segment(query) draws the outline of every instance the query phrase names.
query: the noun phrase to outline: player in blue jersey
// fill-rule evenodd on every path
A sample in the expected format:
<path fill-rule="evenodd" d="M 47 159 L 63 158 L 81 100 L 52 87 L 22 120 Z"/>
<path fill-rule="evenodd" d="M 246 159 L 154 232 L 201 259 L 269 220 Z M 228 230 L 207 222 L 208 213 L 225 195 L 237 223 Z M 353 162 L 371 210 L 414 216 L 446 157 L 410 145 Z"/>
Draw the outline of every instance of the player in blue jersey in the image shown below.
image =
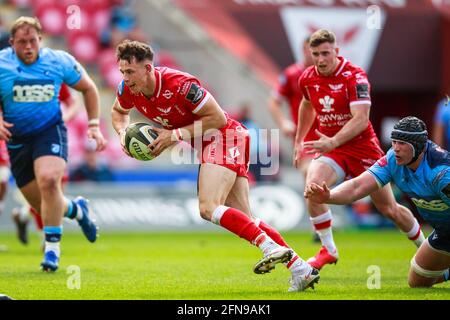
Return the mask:
<path fill-rule="evenodd" d="M 450 257 L 450 153 L 429 140 L 425 122 L 415 117 L 407 117 L 400 120 L 395 126 L 391 134 L 392 148 L 370 168 L 359 176 L 341 184 L 330 191 L 324 182 L 322 186 L 312 183 L 305 190 L 305 197 L 314 202 L 336 204 L 347 204 L 362 198 L 392 181 L 411 198 L 424 220 L 435 229 L 420 247 L 412 259 L 408 282 L 411 287 L 429 287 L 449 279 Z"/>
<path fill-rule="evenodd" d="M 89 241 L 94 242 L 97 237 L 97 228 L 90 218 L 87 200 L 81 197 L 71 200 L 64 197 L 61 184 L 67 162 L 67 136 L 58 99 L 61 84 L 65 83 L 83 94 L 85 104 L 89 120 L 88 138 L 96 141 L 98 151 L 104 150 L 106 142 L 99 129 L 99 96 L 95 84 L 76 60 L 69 54 L 63 51 L 41 48 L 42 29 L 38 19 L 30 17 L 20 17 L 13 24 L 11 31 L 10 48 L 0 51 L 0 102 L 2 109 L 0 120 L 0 140 L 6 140 L 11 163 L 11 169 L 18 187 L 31 206 L 37 209 L 42 216 L 44 224 L 45 242 L 44 260 L 41 264 L 43 271 L 55 271 L 58 267 L 60 255 L 60 243 L 62 232 L 62 216 L 77 220 Z"/>

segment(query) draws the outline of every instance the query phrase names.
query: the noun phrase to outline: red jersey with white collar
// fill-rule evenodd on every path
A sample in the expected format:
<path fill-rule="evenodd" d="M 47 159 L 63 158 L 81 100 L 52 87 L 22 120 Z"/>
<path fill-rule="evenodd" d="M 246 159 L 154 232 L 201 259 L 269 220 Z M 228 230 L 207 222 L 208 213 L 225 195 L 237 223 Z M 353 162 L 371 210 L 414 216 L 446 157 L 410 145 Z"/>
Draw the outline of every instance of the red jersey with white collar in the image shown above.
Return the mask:
<path fill-rule="evenodd" d="M 338 57 L 339 61 L 337 68 L 333 74 L 329 76 L 324 76 L 320 75 L 315 66 L 308 67 L 299 79 L 299 86 L 303 93 L 305 98 L 310 101 L 316 112 L 319 123 L 319 131 L 328 136 L 334 136 L 352 117 L 350 106 L 356 106 L 364 104 L 371 104 L 370 91 L 370 84 L 366 74 L 363 69 L 352 64 L 342 57 Z M 358 140 L 369 140 L 377 137 L 369 120 L 367 128 L 362 133 L 343 145 L 352 143 Z"/>
<path fill-rule="evenodd" d="M 153 95 L 149 98 L 140 93 L 134 95 L 122 80 L 116 93 L 121 109 L 128 110 L 135 108 L 149 119 L 160 124 L 167 130 L 188 126 L 201 118 L 196 115 L 210 98 L 210 94 L 202 87 L 198 79 L 187 73 L 164 67 L 155 67 L 156 87 Z M 191 145 L 199 151 L 197 155 L 203 163 L 210 163 L 222 166 L 236 172 L 238 176 L 247 177 L 248 167 L 250 159 L 249 152 L 250 140 L 248 130 L 237 121 L 231 118 L 224 112 L 228 124 L 206 136 L 194 138 L 202 140 L 198 144 L 191 138 Z"/>
<path fill-rule="evenodd" d="M 156 87 L 153 95 L 149 98 L 145 97 L 142 93 L 134 94 L 130 91 L 129 87 L 122 81 L 119 85 L 117 94 L 117 98 L 122 109 L 127 110 L 135 108 L 149 119 L 160 124 L 166 129 L 171 129 L 183 127 L 189 125 L 200 118 L 195 114 L 198 113 L 208 100 L 210 96 L 209 92 L 201 86 L 200 81 L 190 74 L 164 67 L 155 67 Z"/>

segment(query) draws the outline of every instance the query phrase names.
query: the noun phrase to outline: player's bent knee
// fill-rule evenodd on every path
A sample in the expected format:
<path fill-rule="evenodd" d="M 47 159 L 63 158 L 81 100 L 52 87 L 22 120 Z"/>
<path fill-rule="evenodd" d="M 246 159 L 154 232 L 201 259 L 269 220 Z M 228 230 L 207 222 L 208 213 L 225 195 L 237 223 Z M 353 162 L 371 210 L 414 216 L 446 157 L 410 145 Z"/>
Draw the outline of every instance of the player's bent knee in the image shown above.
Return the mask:
<path fill-rule="evenodd" d="M 212 221 L 211 220 L 214 210 L 218 206 L 210 202 L 200 202 L 199 206 L 200 216 L 204 219 L 208 221 Z"/>
<path fill-rule="evenodd" d="M 435 279 L 441 277 L 447 269 L 441 270 L 429 270 L 425 269 L 418 265 L 414 256 L 411 260 L 411 268 L 413 275 L 408 277 L 408 284 L 411 288 L 424 287 L 431 287 L 435 283 Z M 418 276 L 414 276 L 415 273 Z"/>
<path fill-rule="evenodd" d="M 59 176 L 52 174 L 43 174 L 45 175 L 41 175 L 38 179 L 38 184 L 40 189 L 43 190 L 53 190 L 58 188 L 58 184 L 59 184 L 61 180 L 59 177 Z"/>

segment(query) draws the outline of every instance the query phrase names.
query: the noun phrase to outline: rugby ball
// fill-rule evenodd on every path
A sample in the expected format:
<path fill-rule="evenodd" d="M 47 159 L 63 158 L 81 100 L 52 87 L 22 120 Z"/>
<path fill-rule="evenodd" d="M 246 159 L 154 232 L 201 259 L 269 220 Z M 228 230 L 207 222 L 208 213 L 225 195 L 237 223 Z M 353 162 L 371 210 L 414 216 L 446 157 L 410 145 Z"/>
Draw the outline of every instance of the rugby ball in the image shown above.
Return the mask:
<path fill-rule="evenodd" d="M 148 145 L 152 143 L 158 136 L 158 135 L 152 128 L 149 124 L 145 123 L 134 123 L 129 125 L 126 129 L 125 134 L 125 147 L 131 156 L 136 159 L 142 161 L 149 161 L 155 158 L 150 153 L 150 149 L 149 151 Z"/>

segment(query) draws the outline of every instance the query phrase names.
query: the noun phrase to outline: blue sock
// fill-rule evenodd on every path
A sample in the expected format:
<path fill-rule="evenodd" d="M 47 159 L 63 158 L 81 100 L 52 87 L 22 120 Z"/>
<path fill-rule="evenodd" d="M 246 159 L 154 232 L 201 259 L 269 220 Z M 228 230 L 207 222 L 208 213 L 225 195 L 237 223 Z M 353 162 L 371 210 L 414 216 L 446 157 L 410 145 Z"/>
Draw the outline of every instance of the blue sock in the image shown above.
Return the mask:
<path fill-rule="evenodd" d="M 63 227 L 61 226 L 44 226 L 43 230 L 45 235 L 45 241 L 51 243 L 56 243 L 60 242 L 62 235 Z"/>
<path fill-rule="evenodd" d="M 78 211 L 78 207 L 76 203 L 72 200 L 65 198 L 68 208 L 64 215 L 66 217 L 70 219 L 75 219 L 77 215 Z"/>
<path fill-rule="evenodd" d="M 443 275 L 444 281 L 448 281 L 449 279 L 450 269 L 447 269 L 444 273 Z"/>

